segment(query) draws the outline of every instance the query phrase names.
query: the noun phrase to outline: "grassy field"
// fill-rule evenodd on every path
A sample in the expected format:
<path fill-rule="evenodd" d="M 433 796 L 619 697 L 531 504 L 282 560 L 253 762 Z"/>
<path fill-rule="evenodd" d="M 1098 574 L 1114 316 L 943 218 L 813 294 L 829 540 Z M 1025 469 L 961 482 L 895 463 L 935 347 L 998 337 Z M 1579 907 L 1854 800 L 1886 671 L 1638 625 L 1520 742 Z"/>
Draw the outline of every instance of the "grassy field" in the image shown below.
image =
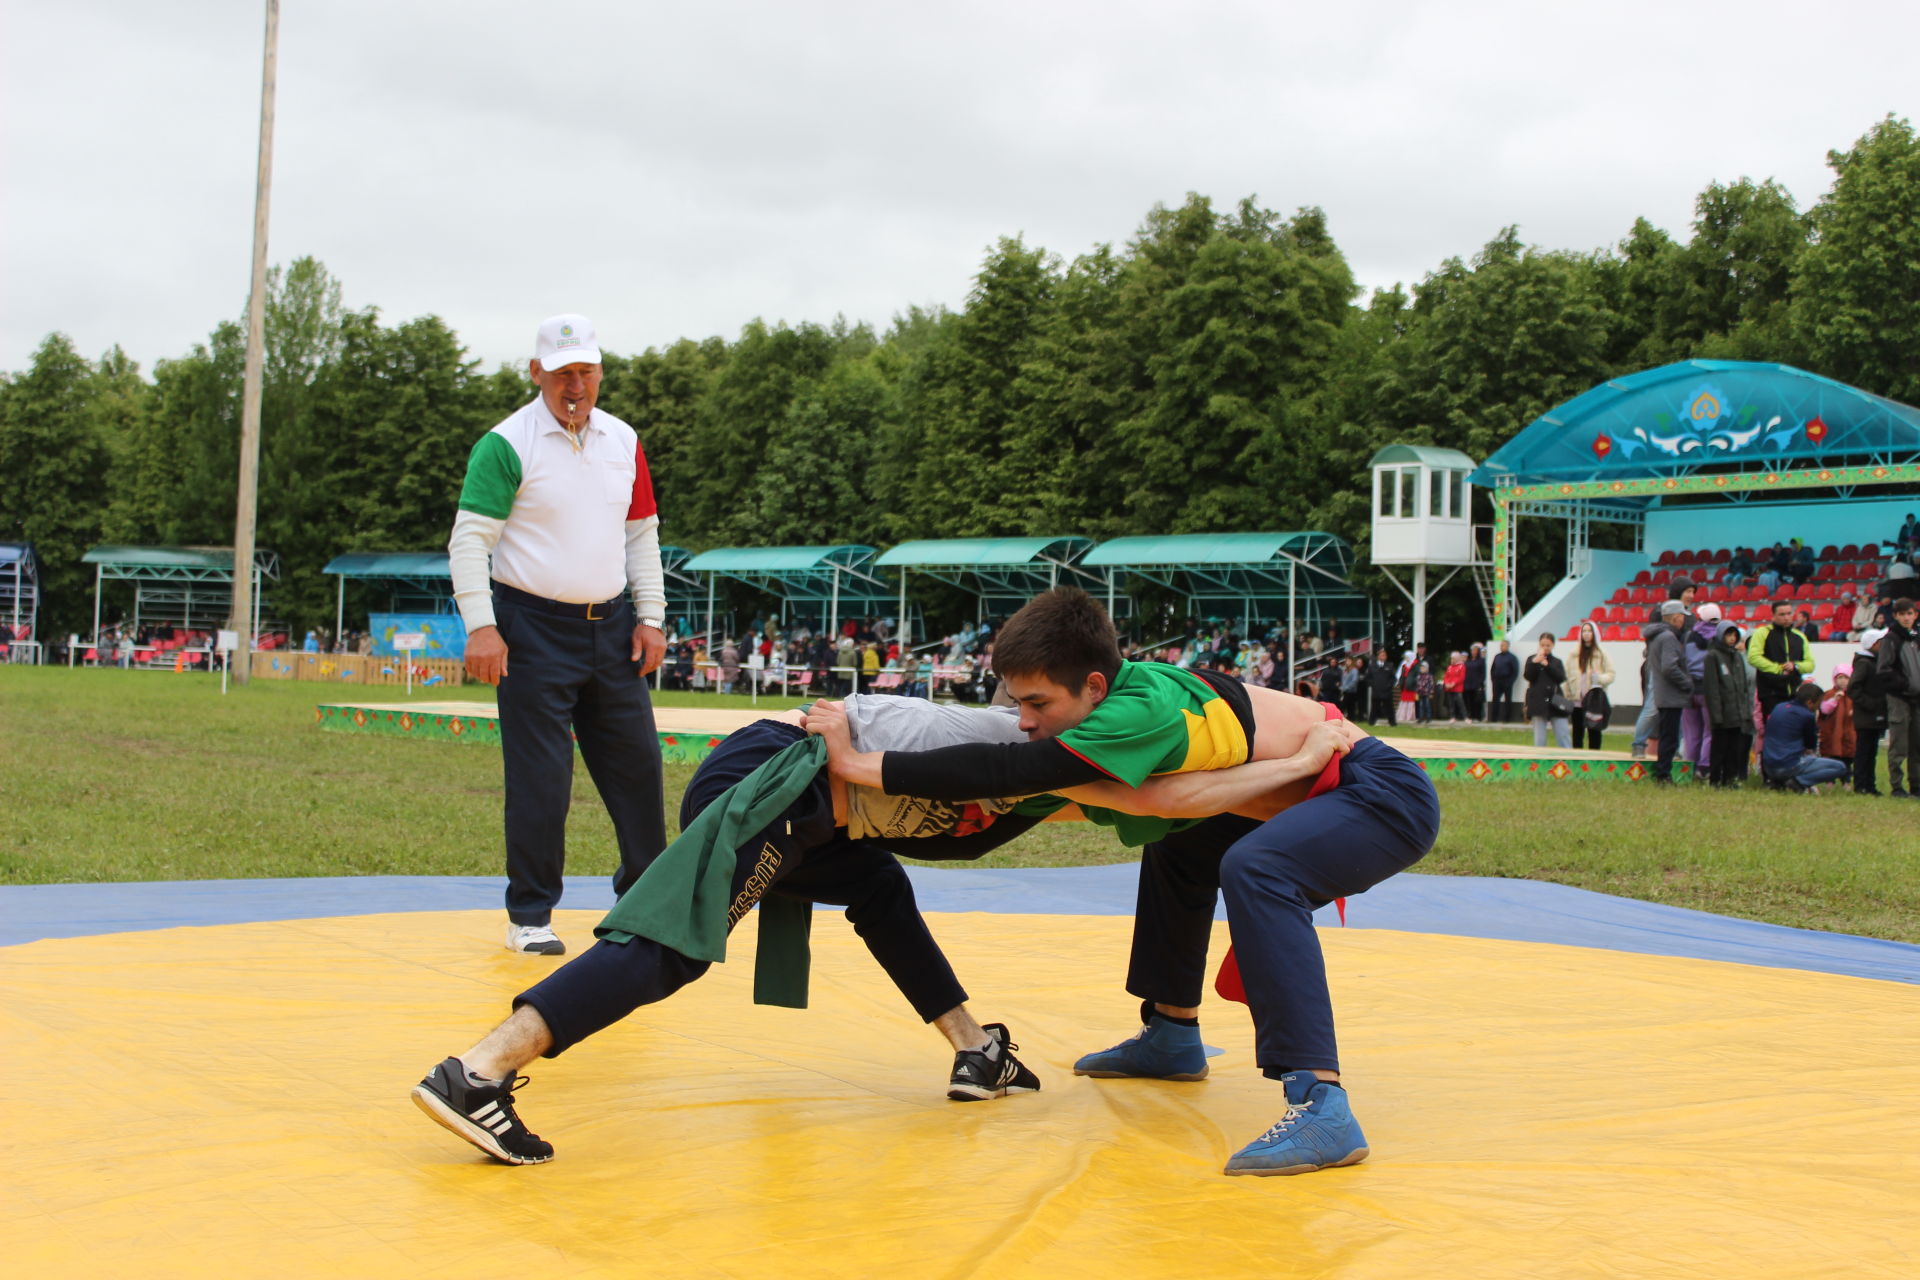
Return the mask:
<path fill-rule="evenodd" d="M 501 779 L 498 749 L 490 746 L 323 732 L 313 725 L 313 705 L 336 692 L 316 684 L 263 683 L 222 696 L 215 678 L 154 673 L 0 667 L 0 883 L 403 874 L 498 875 Z M 1445 822 L 1438 847 L 1417 869 L 1430 873 L 1531 878 L 1770 922 L 1920 942 L 1920 804 L 1839 794 L 1814 797 L 1610 783 L 1442 783 Z M 1057 823 L 1020 839 L 982 865 L 1061 866 L 1127 861 L 1132 856 L 1101 830 Z M 610 827 L 582 769 L 569 824 L 570 873 L 610 873 L 615 863 Z M 1395 735 L 1521 742 L 1527 731 L 1441 728 Z M 663 703 L 747 705 L 747 698 L 667 694 Z M 669 817 L 692 767 L 668 767 Z M 442 689 L 418 701 L 461 696 Z"/>

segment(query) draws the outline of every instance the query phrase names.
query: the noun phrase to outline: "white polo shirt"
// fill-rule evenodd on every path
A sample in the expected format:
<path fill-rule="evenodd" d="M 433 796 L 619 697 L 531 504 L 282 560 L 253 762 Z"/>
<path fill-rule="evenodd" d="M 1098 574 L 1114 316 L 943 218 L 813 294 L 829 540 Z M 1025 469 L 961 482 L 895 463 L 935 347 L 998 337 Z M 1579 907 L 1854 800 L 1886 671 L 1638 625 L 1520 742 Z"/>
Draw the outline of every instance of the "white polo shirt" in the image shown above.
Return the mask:
<path fill-rule="evenodd" d="M 469 515 L 500 522 L 497 541 L 491 547 L 491 578 L 532 594 L 563 602 L 584 603 L 610 600 L 632 585 L 644 620 L 656 621 L 664 611 L 664 593 L 659 591 L 656 506 L 648 466 L 636 432 L 622 420 L 595 408 L 576 440 L 538 397 L 482 436 L 472 450 L 460 497 L 455 543 Z M 470 629 L 491 622 L 491 607 L 470 611 L 469 601 L 485 584 L 463 582 L 463 563 L 454 564 L 454 587 Z M 651 535 L 652 572 L 634 573 L 630 555 L 635 532 Z M 658 609 L 640 595 L 659 593 Z"/>

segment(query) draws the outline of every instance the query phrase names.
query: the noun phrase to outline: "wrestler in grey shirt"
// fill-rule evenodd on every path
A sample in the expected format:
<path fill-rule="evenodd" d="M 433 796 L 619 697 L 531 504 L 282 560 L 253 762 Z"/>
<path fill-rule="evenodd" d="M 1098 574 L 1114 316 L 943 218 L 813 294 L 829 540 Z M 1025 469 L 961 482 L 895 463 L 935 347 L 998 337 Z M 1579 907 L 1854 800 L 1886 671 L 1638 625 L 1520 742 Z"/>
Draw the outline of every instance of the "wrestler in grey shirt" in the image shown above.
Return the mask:
<path fill-rule="evenodd" d="M 857 694 L 844 699 L 853 746 L 860 751 L 914 751 L 973 743 L 1018 743 L 1028 740 L 1018 726 L 1018 710 L 999 707 L 972 708 L 892 695 Z M 847 789 L 847 831 L 850 839 L 884 841 L 962 834 L 966 825 L 980 825 L 981 816 L 1005 814 L 1017 801 L 1012 799 L 965 803 L 889 795 L 876 788 L 850 785 Z"/>

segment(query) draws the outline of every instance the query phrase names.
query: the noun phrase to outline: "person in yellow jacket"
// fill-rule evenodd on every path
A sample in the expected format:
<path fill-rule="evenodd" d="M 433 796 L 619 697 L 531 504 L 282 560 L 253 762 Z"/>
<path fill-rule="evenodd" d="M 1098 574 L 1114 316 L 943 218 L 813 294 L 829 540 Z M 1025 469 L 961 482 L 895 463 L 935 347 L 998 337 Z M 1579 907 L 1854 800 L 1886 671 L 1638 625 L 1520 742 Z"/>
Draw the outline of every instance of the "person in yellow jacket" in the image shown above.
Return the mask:
<path fill-rule="evenodd" d="M 1790 699 L 1803 678 L 1810 660 L 1807 638 L 1792 627 L 1793 604 L 1780 600 L 1772 605 L 1771 624 L 1755 629 L 1748 642 L 1747 655 L 1756 672 L 1755 685 L 1763 718 L 1769 716 L 1778 705 Z"/>
<path fill-rule="evenodd" d="M 1562 686 L 1563 695 L 1574 704 L 1572 719 L 1572 747 L 1599 749 L 1606 721 L 1594 726 L 1587 719 L 1589 694 L 1600 692 L 1596 709 L 1610 715 L 1610 700 L 1604 691 L 1615 679 L 1615 671 L 1600 641 L 1595 624 L 1590 620 L 1581 622 L 1578 647 L 1566 665 L 1567 676 Z"/>

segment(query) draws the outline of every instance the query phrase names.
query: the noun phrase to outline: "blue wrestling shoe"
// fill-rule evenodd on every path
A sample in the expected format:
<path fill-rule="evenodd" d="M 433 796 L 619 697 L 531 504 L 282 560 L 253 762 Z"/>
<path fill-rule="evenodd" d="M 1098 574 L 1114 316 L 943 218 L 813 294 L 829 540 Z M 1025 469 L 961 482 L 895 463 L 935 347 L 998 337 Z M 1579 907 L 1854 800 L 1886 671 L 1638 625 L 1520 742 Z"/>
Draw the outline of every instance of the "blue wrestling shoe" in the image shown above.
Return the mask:
<path fill-rule="evenodd" d="M 1288 1107 L 1281 1119 L 1231 1158 L 1224 1169 L 1228 1175 L 1291 1175 L 1356 1164 L 1367 1158 L 1370 1150 L 1351 1111 L 1346 1091 L 1337 1084 L 1318 1080 L 1310 1070 L 1282 1075 Z"/>
<path fill-rule="evenodd" d="M 1074 1064 L 1075 1075 L 1101 1078 L 1142 1077 L 1191 1082 L 1204 1079 L 1209 1072 L 1206 1050 L 1197 1027 L 1182 1026 L 1153 1013 L 1139 1033 L 1115 1046 L 1083 1056 Z"/>

